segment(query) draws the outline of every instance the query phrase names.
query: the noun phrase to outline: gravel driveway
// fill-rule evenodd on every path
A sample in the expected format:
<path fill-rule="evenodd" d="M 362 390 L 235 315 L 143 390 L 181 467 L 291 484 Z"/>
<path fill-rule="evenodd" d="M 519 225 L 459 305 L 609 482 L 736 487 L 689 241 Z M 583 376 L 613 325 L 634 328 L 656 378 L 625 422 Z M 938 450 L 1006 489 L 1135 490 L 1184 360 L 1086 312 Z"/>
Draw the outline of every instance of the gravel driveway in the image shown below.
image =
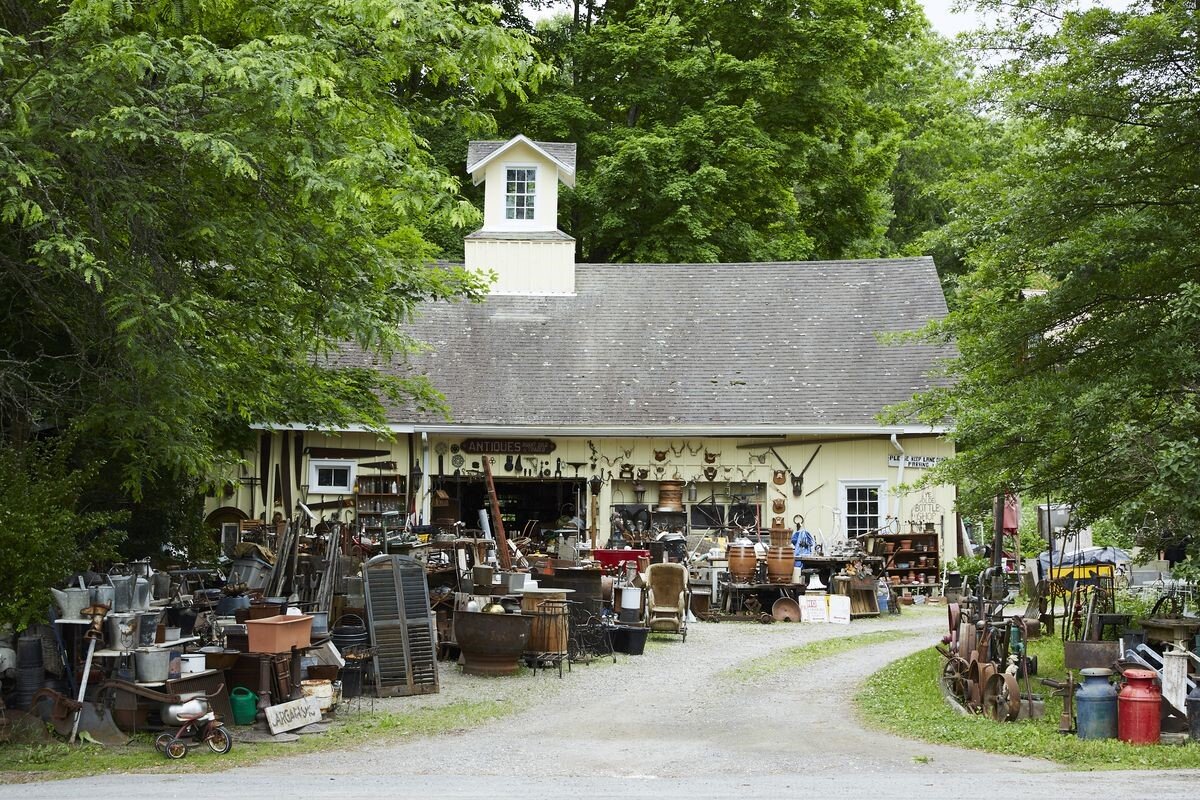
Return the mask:
<path fill-rule="evenodd" d="M 1196 772 L 1148 773 L 1071 773 L 1047 761 L 993 755 L 907 740 L 865 729 L 852 713 L 851 697 L 863 678 L 891 661 L 932 643 L 944 624 L 944 611 L 932 609 L 895 618 L 855 621 L 851 626 L 725 623 L 692 625 L 686 644 L 673 638 L 651 643 L 643 657 L 621 657 L 621 664 L 578 665 L 561 681 L 555 671 L 504 679 L 470 678 L 446 664 L 440 695 L 380 701 L 377 706 L 400 707 L 483 697 L 518 703 L 524 710 L 470 731 L 293 757 L 209 775 L 119 775 L 0 789 L 0 798 L 124 798 L 133 790 L 143 797 L 199 790 L 210 796 L 246 798 L 402 797 L 425 798 L 555 797 L 718 798 L 807 796 L 880 798 L 1013 792 L 1022 797 L 1051 797 L 1100 788 L 1110 797 L 1143 797 L 1162 792 L 1191 792 L 1200 778 Z M 788 646 L 882 629 L 918 631 L 918 637 L 859 648 L 795 670 L 749 680 L 728 677 L 727 669 Z"/>

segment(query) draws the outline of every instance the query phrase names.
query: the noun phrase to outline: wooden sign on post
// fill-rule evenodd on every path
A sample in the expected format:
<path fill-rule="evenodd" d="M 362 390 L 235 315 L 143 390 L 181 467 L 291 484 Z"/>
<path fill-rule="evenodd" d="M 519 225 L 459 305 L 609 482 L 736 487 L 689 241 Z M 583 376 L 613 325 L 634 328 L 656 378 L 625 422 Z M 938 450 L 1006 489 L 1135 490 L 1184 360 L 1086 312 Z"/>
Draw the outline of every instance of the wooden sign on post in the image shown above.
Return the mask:
<path fill-rule="evenodd" d="M 266 717 L 271 734 L 276 734 L 298 728 L 321 721 L 322 715 L 316 699 L 311 697 L 305 697 L 300 699 L 265 708 Z"/>

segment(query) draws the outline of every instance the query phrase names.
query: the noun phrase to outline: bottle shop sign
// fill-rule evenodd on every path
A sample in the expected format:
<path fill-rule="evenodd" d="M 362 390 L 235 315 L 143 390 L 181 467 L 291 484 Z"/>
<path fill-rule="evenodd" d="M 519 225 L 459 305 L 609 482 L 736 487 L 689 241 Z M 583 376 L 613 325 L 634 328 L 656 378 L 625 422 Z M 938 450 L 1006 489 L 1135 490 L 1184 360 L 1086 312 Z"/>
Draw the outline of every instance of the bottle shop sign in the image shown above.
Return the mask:
<path fill-rule="evenodd" d="M 464 440 L 461 444 L 461 449 L 468 454 L 499 455 L 545 455 L 552 452 L 557 448 L 555 442 L 549 439 L 492 439 L 474 438 Z"/>

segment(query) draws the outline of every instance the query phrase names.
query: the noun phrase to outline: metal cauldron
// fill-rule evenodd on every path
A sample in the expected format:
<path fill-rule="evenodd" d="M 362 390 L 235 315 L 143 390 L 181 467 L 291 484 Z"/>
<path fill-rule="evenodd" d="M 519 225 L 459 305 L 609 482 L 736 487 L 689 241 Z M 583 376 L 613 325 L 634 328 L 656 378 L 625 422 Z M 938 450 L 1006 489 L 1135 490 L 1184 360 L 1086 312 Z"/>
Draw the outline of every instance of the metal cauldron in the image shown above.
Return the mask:
<path fill-rule="evenodd" d="M 464 658 L 463 670 L 465 674 L 485 676 L 501 676 L 514 674 L 518 671 L 520 659 L 532 633 L 533 617 L 529 615 L 515 614 L 498 614 L 462 611 L 455 614 L 454 621 L 455 639 Z"/>

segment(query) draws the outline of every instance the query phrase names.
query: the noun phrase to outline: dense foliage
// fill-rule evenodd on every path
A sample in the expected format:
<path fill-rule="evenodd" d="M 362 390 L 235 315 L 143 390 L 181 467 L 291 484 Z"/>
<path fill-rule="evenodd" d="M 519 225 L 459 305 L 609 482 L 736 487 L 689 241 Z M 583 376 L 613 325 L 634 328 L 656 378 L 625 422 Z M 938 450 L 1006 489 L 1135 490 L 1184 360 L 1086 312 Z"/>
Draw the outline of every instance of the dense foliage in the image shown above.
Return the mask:
<path fill-rule="evenodd" d="M 96 469 L 74 470 L 67 463 L 69 448 L 63 443 L 0 449 L 0 556 L 0 626 L 12 625 L 18 630 L 37 620 L 44 619 L 51 602 L 50 588 L 73 571 L 86 569 L 94 560 L 113 557 L 119 536 L 109 527 L 123 519 L 120 514 L 79 510 L 81 497 Z"/>
<path fill-rule="evenodd" d="M 24 623 L 42 607 L 45 586 L 101 552 L 88 544 L 114 516 L 85 509 L 127 510 L 127 556 L 158 553 L 165 539 L 197 545 L 197 483 L 236 455 L 251 422 L 279 420 L 328 425 L 382 422 L 384 402 L 402 399 L 436 407 L 439 395 L 421 380 L 389 378 L 370 368 L 367 358 L 337 364 L 343 346 L 381 357 L 400 355 L 414 345 L 401 331 L 416 304 L 431 299 L 480 297 L 482 281 L 459 270 L 430 266 L 438 251 L 425 232 L 468 224 L 478 215 L 459 194 L 459 181 L 437 162 L 421 133 L 442 125 L 476 132 L 490 126 L 484 103 L 520 93 L 541 74 L 527 35 L 500 27 L 493 7 L 440 0 L 71 0 L 0 0 L 0 449 L 0 530 L 4 583 L 0 622 Z M 55 461 L 36 442 L 58 438 Z"/>
<path fill-rule="evenodd" d="M 954 313 L 932 335 L 955 338 L 961 355 L 948 369 L 956 383 L 920 398 L 913 407 L 929 420 L 953 419 L 961 454 L 931 477 L 959 483 L 966 508 L 985 506 L 988 497 L 1004 489 L 1075 503 L 1084 518 L 1114 517 L 1125 530 L 1138 530 L 1152 550 L 1162 543 L 1188 539 L 1200 523 L 1200 263 L 1200 66 L 1196 45 L 1200 19 L 1194 4 L 1173 0 L 1135 3 L 1123 12 L 1101 7 L 1079 12 L 1042 0 L 1016 5 L 1009 20 L 978 40 L 991 52 L 1009 55 L 990 71 L 989 91 L 1018 131 L 1011 154 L 1000 167 L 975 176 L 961 200 L 954 233 L 971 256 Z"/>
<path fill-rule="evenodd" d="M 231 0 L 4 0 L 0 5 L 0 261 L 0 440 L 21 442 L 42 430 L 72 428 L 89 454 L 111 459 L 129 492 L 160 475 L 204 475 L 250 421 L 371 422 L 382 419 L 381 399 L 415 395 L 422 404 L 437 403 L 436 393 L 420 382 L 389 379 L 366 367 L 330 369 L 325 358 L 346 341 L 387 357 L 411 346 L 400 327 L 420 300 L 479 295 L 480 282 L 458 270 L 429 268 L 435 249 L 421 234 L 426 225 L 470 222 L 476 212 L 457 195 L 458 181 L 435 162 L 418 130 L 434 125 L 486 126 L 482 101 L 517 91 L 537 72 L 526 36 L 497 26 L 495 9 L 440 0 L 277 0 L 263 4 Z"/>
<path fill-rule="evenodd" d="M 899 109 L 931 88 L 932 80 L 912 81 L 920 50 L 927 62 L 946 63 L 947 54 L 924 48 L 931 35 L 920 8 L 907 0 L 757 0 L 736 3 L 674 0 L 667 2 L 607 2 L 554 20 L 538 29 L 542 58 L 560 69 L 530 100 L 499 113 L 501 132 L 579 143 L 579 190 L 564 196 L 562 226 L 578 240 L 580 258 L 586 261 L 689 262 L 853 257 L 895 250 L 884 241 L 892 211 L 889 181 L 909 127 Z"/>

